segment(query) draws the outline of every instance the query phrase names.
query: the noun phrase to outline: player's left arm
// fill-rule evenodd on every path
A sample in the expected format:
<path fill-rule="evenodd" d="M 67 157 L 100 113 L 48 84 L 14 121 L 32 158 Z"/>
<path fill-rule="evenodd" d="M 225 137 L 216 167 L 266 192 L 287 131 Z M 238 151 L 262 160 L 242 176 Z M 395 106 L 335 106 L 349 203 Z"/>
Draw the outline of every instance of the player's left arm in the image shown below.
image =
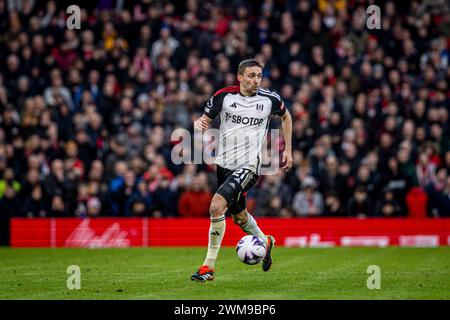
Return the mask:
<path fill-rule="evenodd" d="M 284 114 L 280 116 L 284 138 L 285 144 L 285 149 L 282 156 L 282 162 L 283 166 L 282 169 L 284 172 L 288 172 L 292 167 L 293 162 L 292 153 L 292 118 L 289 111 L 288 111 L 286 107 Z"/>

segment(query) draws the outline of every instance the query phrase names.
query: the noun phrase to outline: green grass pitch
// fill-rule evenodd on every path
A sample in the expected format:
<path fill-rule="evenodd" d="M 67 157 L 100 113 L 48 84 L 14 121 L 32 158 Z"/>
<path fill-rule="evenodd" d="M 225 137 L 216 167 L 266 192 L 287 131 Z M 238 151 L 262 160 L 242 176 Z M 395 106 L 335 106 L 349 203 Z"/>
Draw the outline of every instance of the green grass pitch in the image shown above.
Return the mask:
<path fill-rule="evenodd" d="M 268 273 L 263 272 L 260 265 L 248 266 L 239 261 L 233 248 L 222 248 L 216 268 L 216 278 L 213 282 L 199 283 L 190 281 L 189 276 L 203 260 L 207 248 L 143 248 L 121 249 L 18 249 L 0 248 L 0 299 L 186 299 L 190 300 L 211 299 L 233 300 L 238 299 L 379 299 L 450 299 L 450 247 L 428 248 L 325 248 L 321 249 L 279 248 L 274 249 L 274 265 Z M 66 282 L 69 275 L 66 271 L 69 265 L 79 265 L 81 272 L 81 290 L 67 290 Z M 368 289 L 366 285 L 369 275 L 367 269 L 369 265 L 378 265 L 381 270 L 381 289 Z"/>

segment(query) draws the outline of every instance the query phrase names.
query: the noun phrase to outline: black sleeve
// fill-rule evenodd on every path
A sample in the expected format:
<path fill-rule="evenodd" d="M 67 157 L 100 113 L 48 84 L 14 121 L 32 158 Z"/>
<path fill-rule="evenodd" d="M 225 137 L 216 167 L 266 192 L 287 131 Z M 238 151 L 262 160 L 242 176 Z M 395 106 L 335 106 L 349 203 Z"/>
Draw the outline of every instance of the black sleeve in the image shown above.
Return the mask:
<path fill-rule="evenodd" d="M 204 110 L 204 114 L 210 118 L 213 119 L 219 114 L 222 109 L 223 97 L 225 96 L 222 94 L 216 94 L 218 95 L 213 95 L 208 101 L 205 106 Z"/>
<path fill-rule="evenodd" d="M 271 114 L 282 116 L 285 114 L 286 110 L 284 103 L 281 99 L 281 97 L 277 94 L 273 94 L 270 98 L 272 102 L 272 105 Z"/>

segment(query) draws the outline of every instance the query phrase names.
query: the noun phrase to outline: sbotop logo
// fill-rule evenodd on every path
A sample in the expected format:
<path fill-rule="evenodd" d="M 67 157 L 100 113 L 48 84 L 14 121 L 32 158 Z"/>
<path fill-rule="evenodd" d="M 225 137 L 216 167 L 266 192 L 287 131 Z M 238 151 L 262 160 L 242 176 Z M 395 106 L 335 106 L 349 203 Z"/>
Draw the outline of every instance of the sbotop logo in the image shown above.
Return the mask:
<path fill-rule="evenodd" d="M 173 131 L 171 137 L 171 141 L 174 145 L 171 154 L 171 159 L 174 164 L 216 164 L 227 167 L 236 167 L 243 163 L 253 165 L 260 175 L 272 175 L 277 173 L 280 166 L 280 129 L 271 129 L 265 137 L 257 133 L 251 134 L 247 134 L 240 132 L 225 132 L 220 135 L 220 130 L 212 128 L 207 130 L 202 133 L 196 131 L 193 136 L 188 130 L 180 128 Z"/>
<path fill-rule="evenodd" d="M 229 121 L 236 124 L 251 125 L 259 126 L 264 122 L 264 118 L 259 118 L 249 117 L 237 115 L 233 115 L 227 112 L 225 112 L 225 119 L 224 117 L 225 122 L 229 122 Z"/>

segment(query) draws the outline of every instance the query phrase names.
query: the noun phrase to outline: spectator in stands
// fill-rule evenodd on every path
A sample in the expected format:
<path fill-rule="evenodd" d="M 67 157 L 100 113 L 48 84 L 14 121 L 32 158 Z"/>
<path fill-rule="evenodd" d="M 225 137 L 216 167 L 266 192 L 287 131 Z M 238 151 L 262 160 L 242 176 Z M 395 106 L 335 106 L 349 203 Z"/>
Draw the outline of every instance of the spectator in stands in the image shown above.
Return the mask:
<path fill-rule="evenodd" d="M 141 179 L 137 184 L 136 189 L 131 196 L 127 201 L 126 205 L 125 214 L 127 216 L 149 216 L 153 208 L 153 195 L 149 191 L 145 180 Z"/>
<path fill-rule="evenodd" d="M 180 195 L 173 180 L 172 175 L 165 171 L 162 171 L 161 176 L 156 179 L 156 189 L 154 190 L 155 208 L 153 212 L 154 217 L 172 217 L 178 214 L 177 210 L 177 206 L 179 199 Z"/>
<path fill-rule="evenodd" d="M 432 182 L 426 186 L 425 190 L 429 200 L 428 205 L 429 203 L 430 215 L 436 217 L 443 216 L 447 216 L 445 210 L 449 210 L 446 201 L 446 194 L 448 193 L 447 189 L 447 178 L 448 176 L 446 168 L 441 168 L 437 171 L 436 178 Z"/>
<path fill-rule="evenodd" d="M 69 215 L 69 214 L 66 210 L 66 205 L 65 207 L 63 196 L 59 194 L 54 194 L 52 198 L 51 199 L 51 207 L 49 217 L 64 217 Z"/>
<path fill-rule="evenodd" d="M 347 213 L 349 216 L 361 218 L 365 218 L 373 215 L 374 211 L 366 189 L 364 186 L 357 186 L 353 193 L 353 197 L 348 200 L 347 207 Z"/>
<path fill-rule="evenodd" d="M 419 154 L 418 163 L 416 166 L 416 173 L 418 180 L 418 182 L 419 186 L 424 187 L 431 183 L 434 179 L 436 168 L 436 164 L 430 161 L 428 152 L 423 152 Z"/>
<path fill-rule="evenodd" d="M 64 86 L 60 70 L 55 68 L 51 73 L 51 86 L 44 90 L 44 97 L 47 104 L 52 107 L 56 106 L 58 102 L 63 102 L 68 105 L 71 110 L 73 109 L 73 102 L 70 91 L 67 87 Z"/>
<path fill-rule="evenodd" d="M 25 216 L 29 218 L 40 217 L 47 217 L 49 212 L 47 202 L 48 204 L 48 199 L 44 197 L 42 188 L 39 184 L 32 189 L 31 195 L 26 198 L 22 210 Z"/>
<path fill-rule="evenodd" d="M 146 202 L 143 198 L 135 198 L 130 205 L 130 215 L 134 217 L 145 217 L 150 216 L 151 211 Z"/>
<path fill-rule="evenodd" d="M 114 209 L 114 214 L 120 215 L 124 215 L 127 213 L 126 206 L 128 199 L 132 196 L 135 191 L 136 181 L 136 176 L 134 172 L 127 168 L 123 175 L 123 177 L 119 177 L 117 183 L 118 185 L 114 187 L 113 191 L 111 193 L 112 206 Z"/>
<path fill-rule="evenodd" d="M 294 197 L 292 207 L 296 215 L 301 216 L 318 216 L 322 215 L 324 208 L 324 203 L 322 195 L 317 191 L 315 191 L 316 187 L 316 182 L 314 178 L 308 175 L 303 181 L 301 185 L 302 191 L 298 192 Z"/>
<path fill-rule="evenodd" d="M 199 174 L 193 178 L 192 185 L 185 191 L 181 195 L 178 204 L 178 211 L 180 216 L 185 217 L 194 217 L 209 216 L 209 204 L 212 199 L 212 193 L 208 190 L 208 186 L 205 183 L 206 176 L 203 174 Z"/>
<path fill-rule="evenodd" d="M 383 174 L 381 178 L 383 186 L 387 187 L 393 192 L 395 200 L 402 206 L 402 210 L 406 211 L 405 197 L 409 190 L 413 186 L 409 178 L 404 176 L 400 173 L 397 159 L 395 157 L 391 157 L 388 161 L 388 167 L 387 171 Z"/>
<path fill-rule="evenodd" d="M 378 201 L 377 206 L 377 215 L 381 217 L 397 217 L 404 216 L 404 214 L 400 205 L 395 199 L 393 192 L 388 188 L 384 188 L 382 196 L 381 199 Z"/>
<path fill-rule="evenodd" d="M 364 186 L 369 195 L 369 198 L 373 201 L 374 201 L 378 191 L 378 181 L 376 181 L 377 177 L 377 175 L 376 174 L 372 174 L 370 170 L 368 165 L 362 164 L 358 167 L 357 175 L 355 180 L 355 184 L 360 186 Z"/>
<path fill-rule="evenodd" d="M 329 192 L 325 197 L 325 204 L 324 215 L 332 217 L 336 217 L 343 216 L 345 213 L 344 209 L 341 204 L 341 202 L 337 193 L 333 192 Z"/>
<path fill-rule="evenodd" d="M 447 177 L 446 182 L 445 188 L 440 192 L 438 193 L 436 201 L 436 212 L 438 217 L 449 217 L 450 215 L 450 177 Z"/>
<path fill-rule="evenodd" d="M 291 201 L 291 188 L 284 183 L 282 173 L 280 173 L 265 176 L 261 184 L 260 188 L 258 192 L 258 198 L 256 214 L 262 216 L 277 216 L 280 214 L 280 210 L 289 206 L 289 202 Z"/>
<path fill-rule="evenodd" d="M 0 180 L 0 200 L 4 195 L 7 187 L 10 186 L 13 188 L 16 193 L 20 192 L 21 187 L 20 182 L 19 182 L 15 179 L 15 175 L 14 171 L 10 168 L 6 168 L 4 171 L 3 175 L 3 179 Z"/>
<path fill-rule="evenodd" d="M 102 211 L 102 204 L 100 200 L 96 197 L 91 197 L 87 202 L 87 216 L 90 217 L 96 217 L 100 215 Z"/>

